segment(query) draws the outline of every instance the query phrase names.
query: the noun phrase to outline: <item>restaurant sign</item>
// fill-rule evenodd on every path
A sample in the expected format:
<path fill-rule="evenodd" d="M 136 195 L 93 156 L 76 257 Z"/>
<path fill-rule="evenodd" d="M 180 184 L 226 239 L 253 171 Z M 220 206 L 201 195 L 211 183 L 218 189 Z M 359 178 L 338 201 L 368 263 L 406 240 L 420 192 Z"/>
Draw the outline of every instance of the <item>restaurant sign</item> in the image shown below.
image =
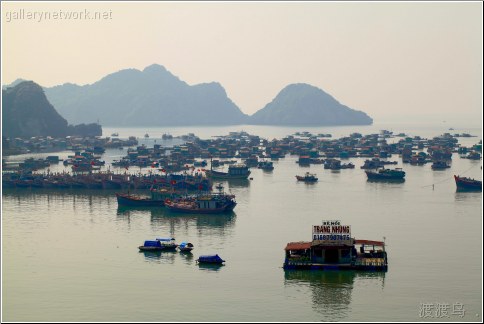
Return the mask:
<path fill-rule="evenodd" d="M 340 243 L 341 244 L 352 244 L 351 233 L 351 226 L 347 225 L 342 225 L 339 220 L 324 220 L 321 225 L 313 225 L 312 234 L 313 240 L 313 244 L 327 243 L 334 244 Z"/>

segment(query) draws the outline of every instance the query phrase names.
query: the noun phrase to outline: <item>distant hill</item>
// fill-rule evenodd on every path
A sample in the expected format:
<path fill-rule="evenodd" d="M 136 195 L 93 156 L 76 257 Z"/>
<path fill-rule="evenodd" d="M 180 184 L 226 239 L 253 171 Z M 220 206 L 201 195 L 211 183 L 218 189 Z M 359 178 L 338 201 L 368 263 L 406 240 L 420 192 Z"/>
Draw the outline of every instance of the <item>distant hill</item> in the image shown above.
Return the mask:
<path fill-rule="evenodd" d="M 249 124 L 264 125 L 283 125 L 306 126 L 365 125 L 370 125 L 374 121 L 367 114 L 361 111 L 354 110 L 346 106 L 341 104 L 330 95 L 318 88 L 307 84 L 300 83 L 289 85 L 282 90 L 271 102 L 251 116 L 249 120 Z"/>
<path fill-rule="evenodd" d="M 2 135 L 8 137 L 24 137 L 42 136 L 63 137 L 69 135 L 93 136 L 102 135 L 102 129 L 98 124 L 72 126 L 61 116 L 49 102 L 46 97 L 42 88 L 37 84 L 32 81 L 23 81 L 2 91 L 2 98 L 3 102 L 2 111 Z"/>
<path fill-rule="evenodd" d="M 202 125 L 225 125 L 245 123 L 248 117 L 229 99 L 223 87 L 218 82 L 206 83 L 190 86 L 166 70 L 163 66 L 154 64 L 141 71 L 134 69 L 128 69 L 113 73 L 90 85 L 80 86 L 73 84 L 66 84 L 45 89 L 46 96 L 64 117 L 71 123 L 85 123 L 98 121 L 104 125 L 115 126 L 169 126 Z"/>

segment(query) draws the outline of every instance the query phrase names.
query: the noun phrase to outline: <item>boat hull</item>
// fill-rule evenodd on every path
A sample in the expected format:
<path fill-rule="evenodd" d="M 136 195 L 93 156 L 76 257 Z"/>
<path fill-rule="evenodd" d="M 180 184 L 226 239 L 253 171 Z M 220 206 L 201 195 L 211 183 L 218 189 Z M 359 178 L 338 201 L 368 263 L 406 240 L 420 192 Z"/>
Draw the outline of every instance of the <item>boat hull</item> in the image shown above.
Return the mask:
<path fill-rule="evenodd" d="M 456 176 L 454 176 L 455 181 L 458 189 L 467 190 L 471 190 L 482 191 L 482 181 L 472 180 L 466 179 Z"/>
<path fill-rule="evenodd" d="M 136 198 L 133 196 L 121 194 L 116 193 L 117 201 L 119 205 L 128 206 L 145 206 L 160 207 L 164 206 L 164 201 L 162 200 L 155 200 L 147 198 Z"/>
<path fill-rule="evenodd" d="M 343 264 L 327 264 L 307 263 L 287 262 L 282 266 L 286 270 L 317 270 L 319 271 L 323 270 L 325 271 L 344 270 L 373 271 L 378 272 L 388 272 L 388 265 L 365 265 Z"/>
<path fill-rule="evenodd" d="M 383 174 L 370 171 L 365 171 L 369 180 L 395 180 L 400 181 L 404 180 L 405 174 Z"/>

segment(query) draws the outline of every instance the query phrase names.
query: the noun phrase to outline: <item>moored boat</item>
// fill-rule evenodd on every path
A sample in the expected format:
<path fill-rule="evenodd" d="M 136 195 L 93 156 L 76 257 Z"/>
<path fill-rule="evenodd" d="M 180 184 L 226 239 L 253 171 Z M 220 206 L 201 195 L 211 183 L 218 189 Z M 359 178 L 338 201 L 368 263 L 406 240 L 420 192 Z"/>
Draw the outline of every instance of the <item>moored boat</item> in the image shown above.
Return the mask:
<path fill-rule="evenodd" d="M 218 194 L 208 194 L 205 195 L 182 197 L 171 200 L 169 199 L 165 200 L 164 204 L 166 208 L 173 212 L 200 214 L 218 214 L 232 211 L 236 207 L 235 197 L 234 195 Z"/>
<path fill-rule="evenodd" d="M 260 162 L 259 162 L 257 167 L 260 169 L 268 171 L 272 171 L 274 169 L 273 162 L 271 161 L 262 161 Z"/>
<path fill-rule="evenodd" d="M 208 176 L 214 179 L 247 179 L 251 172 L 248 167 L 244 164 L 233 164 L 235 165 L 230 165 L 228 169 L 228 172 L 217 171 L 213 170 L 207 170 L 206 172 L 207 176 Z"/>
<path fill-rule="evenodd" d="M 314 175 L 316 174 L 310 174 L 309 172 L 305 172 L 307 173 L 303 176 L 296 175 L 297 181 L 312 182 L 317 182 L 318 180 L 318 178 Z"/>
<path fill-rule="evenodd" d="M 175 251 L 178 246 L 178 245 L 173 237 L 167 238 L 158 237 L 154 240 L 158 241 L 165 251 Z"/>
<path fill-rule="evenodd" d="M 178 245 L 178 250 L 179 248 L 180 252 L 190 252 L 192 251 L 194 247 L 192 243 L 184 242 L 183 242 Z"/>
<path fill-rule="evenodd" d="M 156 206 L 160 207 L 164 206 L 164 200 L 158 200 L 147 197 L 142 197 L 140 196 L 127 193 L 116 193 L 116 197 L 117 199 L 118 205 L 129 206 Z"/>
<path fill-rule="evenodd" d="M 286 245 L 285 250 L 285 254 L 284 269 L 330 270 L 354 270 L 387 271 L 388 268 L 387 255 L 384 241 L 358 240 L 351 237 L 351 227 L 347 225 L 342 225 L 338 219 L 334 221 L 323 221 L 321 225 L 313 225 L 313 237 L 312 241 L 297 242 L 291 242 Z"/>
<path fill-rule="evenodd" d="M 174 198 L 176 199 L 166 199 L 164 203 L 166 208 L 173 212 L 201 214 L 216 214 L 230 212 L 234 209 L 237 204 L 235 200 L 235 195 L 227 194 L 223 192 L 223 187 L 220 183 L 217 187 L 219 191 L 216 193 L 209 193 L 189 196 Z"/>
<path fill-rule="evenodd" d="M 225 262 L 218 254 L 214 254 L 216 255 L 202 255 L 195 261 L 199 264 L 205 263 L 208 264 L 221 264 Z"/>
<path fill-rule="evenodd" d="M 482 191 L 482 181 L 481 181 L 466 177 L 462 177 L 455 175 L 454 176 L 455 181 L 458 189 L 474 190 L 478 190 Z"/>
<path fill-rule="evenodd" d="M 405 174 L 405 170 L 404 172 L 401 168 L 389 169 L 382 168 L 375 171 L 369 170 L 365 170 L 365 174 L 366 173 L 369 180 L 404 180 Z"/>

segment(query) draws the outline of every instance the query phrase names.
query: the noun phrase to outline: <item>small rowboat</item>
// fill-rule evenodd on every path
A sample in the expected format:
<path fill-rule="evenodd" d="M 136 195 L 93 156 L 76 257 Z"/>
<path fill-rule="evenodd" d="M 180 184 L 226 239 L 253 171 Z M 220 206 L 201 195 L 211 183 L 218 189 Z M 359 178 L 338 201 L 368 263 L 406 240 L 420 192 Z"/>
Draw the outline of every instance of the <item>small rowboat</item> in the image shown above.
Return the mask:
<path fill-rule="evenodd" d="M 194 247 L 192 243 L 182 242 L 178 247 L 178 248 L 180 251 L 181 252 L 190 252 L 192 251 Z"/>

